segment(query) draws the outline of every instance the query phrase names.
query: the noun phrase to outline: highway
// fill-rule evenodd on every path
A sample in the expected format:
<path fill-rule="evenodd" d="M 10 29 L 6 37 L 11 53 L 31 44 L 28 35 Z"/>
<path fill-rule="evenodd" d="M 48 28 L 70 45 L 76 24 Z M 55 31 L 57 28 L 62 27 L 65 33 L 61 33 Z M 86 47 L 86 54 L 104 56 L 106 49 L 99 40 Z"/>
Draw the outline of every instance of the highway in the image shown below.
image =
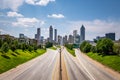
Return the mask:
<path fill-rule="evenodd" d="M 54 51 L 56 50 L 50 50 L 49 48 L 45 54 L 34 59 L 22 65 L 21 65 L 16 68 L 14 68 L 14 69 L 4 73 L 1 75 L 0 76 L 0 80 L 54 80 L 52 79 L 55 66 L 57 59 L 58 55 L 59 57 L 58 50 Z"/>
<path fill-rule="evenodd" d="M 61 80 L 61 79 L 64 80 L 120 80 L 120 78 L 118 79 L 119 78 L 111 73 L 109 73 L 103 66 L 102 68 L 97 64 L 94 63 L 92 59 L 91 61 L 85 54 L 81 53 L 79 49 L 75 49 L 75 51 L 76 57 L 74 57 L 65 49 L 67 48 L 62 48 L 61 53 L 61 58 L 62 74 L 62 78 L 60 79 L 60 73 L 59 75 L 60 65 L 60 57 L 59 50 L 52 50 L 48 49 L 46 53 L 38 57 L 23 64 L 18 66 L 17 67 L 2 74 L 0 74 L 0 80 Z"/>
<path fill-rule="evenodd" d="M 120 79 L 116 79 L 118 78 L 109 73 L 105 70 L 103 69 L 105 68 L 102 68 L 95 64 L 86 58 L 85 55 L 83 55 L 80 51 L 80 50 L 75 49 L 75 51 L 76 57 L 74 57 L 68 53 L 66 49 L 63 49 L 63 52 L 62 52 L 64 55 L 66 66 L 69 80 L 120 80 Z"/>

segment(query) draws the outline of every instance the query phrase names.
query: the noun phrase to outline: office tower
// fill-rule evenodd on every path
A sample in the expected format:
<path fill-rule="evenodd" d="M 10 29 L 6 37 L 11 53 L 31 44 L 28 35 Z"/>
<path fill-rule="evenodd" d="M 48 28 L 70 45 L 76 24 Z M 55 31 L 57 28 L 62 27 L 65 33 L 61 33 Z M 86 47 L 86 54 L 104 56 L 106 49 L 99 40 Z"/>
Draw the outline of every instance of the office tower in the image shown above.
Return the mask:
<path fill-rule="evenodd" d="M 37 41 L 37 34 L 35 34 L 35 38 Z"/>
<path fill-rule="evenodd" d="M 19 34 L 19 38 L 24 38 L 24 34 Z"/>
<path fill-rule="evenodd" d="M 62 36 L 58 35 L 58 45 L 61 45 L 62 43 Z"/>
<path fill-rule="evenodd" d="M 75 30 L 73 31 L 74 43 L 77 43 L 75 42 L 77 34 L 77 30 Z"/>
<path fill-rule="evenodd" d="M 112 40 L 115 40 L 115 33 L 107 33 L 105 34 L 106 38 L 108 38 Z"/>
<path fill-rule="evenodd" d="M 67 44 L 68 40 L 67 42 L 67 36 L 66 34 L 63 38 L 63 44 Z"/>
<path fill-rule="evenodd" d="M 85 39 L 85 28 L 83 24 L 80 29 L 80 43 L 82 43 Z"/>
<path fill-rule="evenodd" d="M 37 44 L 39 45 L 40 44 L 41 32 L 40 28 L 37 28 Z"/>
<path fill-rule="evenodd" d="M 53 42 L 53 30 L 52 26 L 50 26 L 49 31 L 49 39 L 50 41 L 48 42 Z"/>
<path fill-rule="evenodd" d="M 57 42 L 57 29 L 54 29 L 54 41 Z"/>
<path fill-rule="evenodd" d="M 71 35 L 69 35 L 68 42 L 69 44 L 73 44 L 74 42 L 74 37 Z"/>

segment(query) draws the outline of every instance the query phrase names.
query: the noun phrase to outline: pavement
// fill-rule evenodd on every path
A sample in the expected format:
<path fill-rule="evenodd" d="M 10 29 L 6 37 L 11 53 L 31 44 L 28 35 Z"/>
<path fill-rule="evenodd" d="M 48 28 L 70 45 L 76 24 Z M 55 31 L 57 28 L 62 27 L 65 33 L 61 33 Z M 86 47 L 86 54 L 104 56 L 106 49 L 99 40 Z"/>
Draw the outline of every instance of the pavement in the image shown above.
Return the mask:
<path fill-rule="evenodd" d="M 45 54 L 34 59 L 29 61 L 30 62 L 27 62 L 15 68 L 0 75 L 0 80 L 52 80 L 53 74 L 53 70 L 54 70 L 57 59 L 57 58 L 59 55 L 58 56 L 58 51 L 48 49 L 46 53 Z"/>
<path fill-rule="evenodd" d="M 74 57 L 65 49 L 67 48 L 62 47 L 61 52 L 61 59 L 60 56 L 59 50 L 54 50 L 48 49 L 46 53 L 25 63 L 2 74 L 0 74 L 0 80 L 120 80 L 120 74 L 115 72 L 112 70 L 103 66 L 103 65 L 93 60 L 81 52 L 80 51 L 79 49 L 75 49 L 75 51 L 76 57 Z M 61 66 L 61 70 L 60 67 L 60 65 Z M 62 75 L 59 74 L 62 73 Z M 61 65 L 60 64 L 61 62 Z"/>

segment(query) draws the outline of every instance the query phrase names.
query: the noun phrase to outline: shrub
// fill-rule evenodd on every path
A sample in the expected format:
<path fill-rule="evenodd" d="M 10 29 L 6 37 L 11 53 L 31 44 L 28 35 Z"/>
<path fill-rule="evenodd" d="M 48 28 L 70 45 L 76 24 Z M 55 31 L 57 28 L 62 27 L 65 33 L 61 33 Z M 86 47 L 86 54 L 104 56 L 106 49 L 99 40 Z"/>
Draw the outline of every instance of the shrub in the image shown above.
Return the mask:
<path fill-rule="evenodd" d="M 9 47 L 9 46 L 6 42 L 2 45 L 1 50 L 6 53 L 7 51 L 8 53 Z"/>
<path fill-rule="evenodd" d="M 53 46 L 53 43 L 49 42 L 47 42 L 45 46 L 47 48 L 49 48 Z"/>

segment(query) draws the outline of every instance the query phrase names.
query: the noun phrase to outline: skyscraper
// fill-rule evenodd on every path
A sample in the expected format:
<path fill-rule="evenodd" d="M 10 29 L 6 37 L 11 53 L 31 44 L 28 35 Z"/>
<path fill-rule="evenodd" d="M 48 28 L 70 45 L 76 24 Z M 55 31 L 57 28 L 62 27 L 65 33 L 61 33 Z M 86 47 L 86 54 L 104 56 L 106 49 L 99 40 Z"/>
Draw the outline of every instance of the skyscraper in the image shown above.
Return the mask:
<path fill-rule="evenodd" d="M 73 31 L 74 43 L 76 43 L 75 40 L 76 42 L 77 30 L 75 30 Z"/>
<path fill-rule="evenodd" d="M 41 32 L 40 28 L 37 28 L 37 43 L 39 46 L 41 36 Z"/>
<path fill-rule="evenodd" d="M 57 42 L 57 29 L 54 29 L 54 41 Z"/>
<path fill-rule="evenodd" d="M 49 31 L 49 38 L 50 42 L 53 42 L 53 30 L 52 26 L 50 26 Z"/>
<path fill-rule="evenodd" d="M 83 24 L 80 29 L 80 43 L 82 43 L 85 39 L 85 28 Z"/>
<path fill-rule="evenodd" d="M 107 33 L 105 34 L 106 38 L 108 38 L 112 40 L 115 40 L 115 33 Z"/>

